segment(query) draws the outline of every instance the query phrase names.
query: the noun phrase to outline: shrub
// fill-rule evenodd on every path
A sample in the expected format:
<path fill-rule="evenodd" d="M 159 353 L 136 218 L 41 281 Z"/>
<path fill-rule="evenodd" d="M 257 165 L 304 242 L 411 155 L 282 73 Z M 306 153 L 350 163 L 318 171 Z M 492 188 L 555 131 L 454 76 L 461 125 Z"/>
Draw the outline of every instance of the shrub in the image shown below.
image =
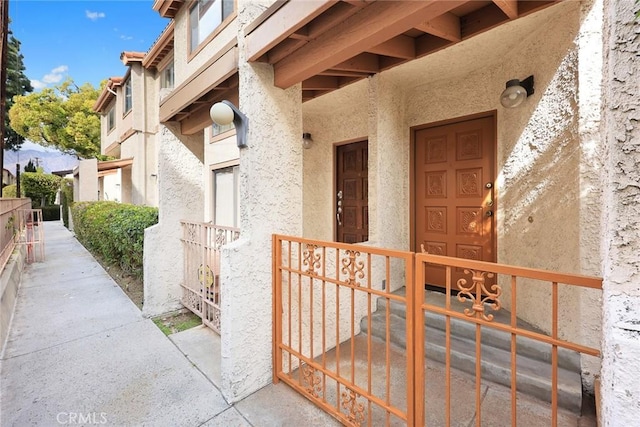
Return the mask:
<path fill-rule="evenodd" d="M 38 209 L 42 209 L 43 219 L 45 221 L 56 221 L 60 220 L 60 205 L 52 205 L 48 206 L 43 206 Z"/>
<path fill-rule="evenodd" d="M 33 172 L 26 172 L 21 175 L 20 181 L 21 183 L 21 189 L 25 196 L 31 198 L 33 207 L 46 206 L 52 204 L 60 185 L 62 178 L 56 175 Z"/>
<path fill-rule="evenodd" d="M 158 208 L 148 207 L 105 201 L 101 202 L 84 202 L 74 203 L 71 209 L 75 232 L 78 239 L 87 249 L 102 256 L 107 263 L 118 263 L 122 270 L 142 279 L 144 229 L 158 222 Z"/>
<path fill-rule="evenodd" d="M 10 184 L 12 185 L 8 185 L 3 188 L 3 198 L 16 198 L 17 196 L 17 189 L 15 184 Z"/>

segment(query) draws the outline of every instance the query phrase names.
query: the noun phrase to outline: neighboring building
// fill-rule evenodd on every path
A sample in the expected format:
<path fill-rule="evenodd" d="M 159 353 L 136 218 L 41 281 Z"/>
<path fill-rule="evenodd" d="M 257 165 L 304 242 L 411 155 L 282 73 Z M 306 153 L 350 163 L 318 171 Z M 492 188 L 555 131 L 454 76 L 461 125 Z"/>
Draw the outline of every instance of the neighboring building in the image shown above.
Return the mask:
<path fill-rule="evenodd" d="M 637 164 L 640 160 L 638 121 L 628 112 L 640 109 L 633 2 L 598 0 L 551 2 L 508 1 L 462 2 L 207 1 L 155 0 L 153 8 L 172 21 L 144 58 L 128 56 L 132 76 L 144 76 L 144 110 L 133 115 L 147 119 L 148 126 L 130 124 L 106 141 L 107 153 L 133 134 L 156 143 L 160 222 L 145 232 L 145 315 L 155 315 L 179 308 L 184 264 L 180 220 L 221 222 L 241 228 L 240 240 L 224 247 L 220 256 L 222 390 L 229 401 L 238 401 L 272 380 L 272 233 L 333 241 L 366 242 L 369 246 L 419 252 L 422 246 L 431 253 L 521 266 L 604 277 L 603 294 L 577 290 L 560 296 L 559 335 L 602 350 L 602 361 L 584 357 L 581 364 L 585 388 L 593 388 L 594 375 L 602 374 L 602 403 L 604 424 L 632 424 L 637 417 L 640 392 L 633 375 L 640 367 L 637 334 L 640 270 L 636 260 L 640 238 Z M 231 100 L 249 118 L 248 147 L 238 150 L 234 132 L 210 126 L 209 107 L 222 99 Z M 549 333 L 553 326 L 540 320 L 549 310 L 551 292 L 530 287 L 519 290 L 517 304 L 521 318 Z M 503 108 L 499 100 L 507 81 L 534 76 L 535 90 L 518 108 Z M 97 105 L 104 115 L 116 104 L 104 91 Z M 303 151 L 302 133 L 311 134 L 312 147 Z M 138 159 L 139 154 L 121 150 L 117 157 Z M 461 234 L 477 236 L 472 244 L 458 239 Z"/>
<path fill-rule="evenodd" d="M 3 187 L 9 185 L 15 184 L 16 179 L 13 173 L 7 169 L 3 169 L 2 183 Z"/>
<path fill-rule="evenodd" d="M 145 54 L 137 52 L 122 52 L 121 61 L 129 68 L 124 77 L 113 77 L 109 79 L 94 106 L 94 110 L 101 114 L 101 154 L 115 158 L 115 160 L 102 161 L 84 160 L 75 171 L 79 200 L 110 200 L 140 205 L 157 206 L 157 176 L 156 133 L 158 124 L 156 79 L 154 75 L 149 75 L 141 64 Z M 82 163 L 87 163 L 83 168 Z"/>

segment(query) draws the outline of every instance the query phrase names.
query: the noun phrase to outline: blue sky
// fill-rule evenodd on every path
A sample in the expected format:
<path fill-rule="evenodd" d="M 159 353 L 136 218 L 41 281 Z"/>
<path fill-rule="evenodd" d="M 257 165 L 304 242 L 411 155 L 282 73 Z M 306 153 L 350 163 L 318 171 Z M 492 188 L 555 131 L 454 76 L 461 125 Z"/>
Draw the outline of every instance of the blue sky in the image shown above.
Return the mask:
<path fill-rule="evenodd" d="M 49 0 L 10 0 L 9 9 L 11 21 L 10 27 L 14 35 L 21 43 L 21 50 L 26 68 L 25 74 L 31 79 L 35 89 L 54 86 L 69 76 L 78 85 L 88 82 L 97 87 L 101 81 L 110 77 L 124 75 L 126 68 L 119 59 L 122 51 L 146 52 L 169 22 L 152 9 L 153 0 L 119 0 L 103 1 Z"/>

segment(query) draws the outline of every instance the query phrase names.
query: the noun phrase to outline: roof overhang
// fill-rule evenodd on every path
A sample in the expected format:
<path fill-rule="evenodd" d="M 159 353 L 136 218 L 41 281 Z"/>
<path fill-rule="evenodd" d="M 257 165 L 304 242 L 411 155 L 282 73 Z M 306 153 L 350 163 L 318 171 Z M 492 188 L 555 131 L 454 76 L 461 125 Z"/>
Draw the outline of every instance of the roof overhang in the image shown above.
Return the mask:
<path fill-rule="evenodd" d="M 130 66 L 134 63 L 141 63 L 145 57 L 145 53 L 141 52 L 125 51 L 123 51 L 120 56 L 120 60 L 122 61 L 125 66 Z"/>
<path fill-rule="evenodd" d="M 210 123 L 209 110 L 212 104 L 223 99 L 232 99 L 237 98 L 238 79 L 238 52 L 237 43 L 234 39 L 194 73 L 192 77 L 184 82 L 173 90 L 170 95 L 163 99 L 160 104 L 160 122 L 165 123 L 171 121 L 180 121 L 182 133 L 188 135 L 196 133 Z"/>
<path fill-rule="evenodd" d="M 302 81 L 303 100 L 308 100 L 398 65 L 433 53 L 495 27 L 561 1 L 509 0 L 400 1 L 333 0 L 297 1 L 290 0 L 276 3 L 249 25 L 246 38 L 247 56 L 250 61 L 268 62 L 274 66 L 274 85 L 285 89 Z"/>
<path fill-rule="evenodd" d="M 174 21 L 172 20 L 168 26 L 163 31 L 145 56 L 142 62 L 143 67 L 151 69 L 153 68 L 157 68 L 158 64 L 171 52 L 173 51 L 174 43 Z"/>
<path fill-rule="evenodd" d="M 107 106 L 112 102 L 110 101 L 116 97 L 115 88 L 121 85 L 124 79 L 120 77 L 110 77 L 105 86 L 102 90 L 95 103 L 94 102 L 93 110 L 97 112 L 101 112 L 105 110 Z"/>
<path fill-rule="evenodd" d="M 129 166 L 133 165 L 133 158 L 127 158 L 123 159 L 119 159 L 106 161 L 98 161 L 97 169 L 99 173 L 100 172 L 118 169 Z"/>
<path fill-rule="evenodd" d="M 162 17 L 169 18 L 174 18 L 177 13 L 185 2 L 184 0 L 155 0 L 153 4 L 152 8 L 159 13 Z"/>

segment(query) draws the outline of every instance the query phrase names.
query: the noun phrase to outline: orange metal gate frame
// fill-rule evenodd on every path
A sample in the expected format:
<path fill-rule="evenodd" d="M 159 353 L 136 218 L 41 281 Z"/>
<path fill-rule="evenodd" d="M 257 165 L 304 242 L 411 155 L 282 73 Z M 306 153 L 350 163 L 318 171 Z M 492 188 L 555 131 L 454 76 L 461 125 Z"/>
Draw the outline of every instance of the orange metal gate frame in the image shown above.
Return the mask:
<path fill-rule="evenodd" d="M 283 381 L 346 425 L 372 425 L 372 412 L 383 412 L 383 418 L 375 421 L 387 425 L 400 421 L 412 427 L 425 425 L 425 341 L 424 320 L 427 312 L 437 313 L 445 317 L 445 425 L 451 425 L 451 320 L 455 319 L 469 322 L 475 326 L 475 397 L 476 425 L 481 426 L 482 343 L 482 328 L 498 329 L 511 335 L 511 426 L 517 424 L 517 380 L 516 345 L 517 337 L 524 337 L 551 345 L 552 370 L 551 425 L 558 425 L 558 351 L 562 348 L 597 357 L 601 354 L 598 349 L 560 339 L 558 329 L 559 307 L 558 285 L 576 286 L 601 291 L 602 280 L 598 278 L 424 254 L 274 235 L 273 240 L 273 337 L 274 383 Z M 543 281 L 551 286 L 551 335 L 524 329 L 517 325 L 517 296 L 519 279 Z M 372 347 L 371 332 L 366 337 L 367 380 L 358 380 L 355 373 L 358 365 L 355 348 L 360 326 L 371 331 L 374 297 L 386 323 L 385 349 L 385 389 L 377 395 L 372 386 Z M 392 401 L 390 383 L 393 367 L 390 358 L 390 324 L 394 315 L 389 307 L 394 304 L 405 304 L 407 316 L 404 324 L 406 336 L 405 371 L 406 375 L 405 408 Z M 425 264 L 439 264 L 446 269 L 446 302 L 444 308 L 425 302 Z M 509 280 L 511 313 L 509 323 L 495 323 L 492 312 L 501 309 L 502 288 L 500 284 L 485 284 L 485 279 L 499 275 Z M 393 264 L 402 263 L 406 297 L 390 292 Z M 371 278 L 375 273 L 373 264 L 383 270 L 386 287 L 379 289 Z M 461 269 L 470 278 L 451 283 L 453 269 Z M 452 308 L 453 298 L 467 305 L 462 311 Z M 335 333 L 327 326 L 331 314 L 335 319 Z M 356 326 L 358 316 L 366 317 L 366 325 Z M 364 294 L 366 310 L 358 302 L 360 293 Z M 345 361 L 340 359 L 341 351 L 350 357 Z M 341 329 L 341 321 L 346 317 L 347 326 Z M 452 288 L 459 292 L 458 297 L 451 296 Z M 335 287 L 335 294 L 326 290 Z M 335 382 L 335 396 L 331 387 Z"/>

